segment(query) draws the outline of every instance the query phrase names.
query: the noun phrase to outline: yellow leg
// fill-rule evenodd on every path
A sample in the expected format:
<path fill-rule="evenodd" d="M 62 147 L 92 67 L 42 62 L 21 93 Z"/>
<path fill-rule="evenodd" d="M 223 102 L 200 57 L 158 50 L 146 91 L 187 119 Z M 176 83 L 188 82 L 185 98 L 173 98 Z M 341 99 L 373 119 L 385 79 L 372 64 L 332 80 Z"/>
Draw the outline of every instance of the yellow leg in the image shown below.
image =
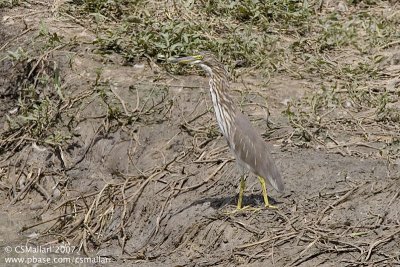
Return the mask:
<path fill-rule="evenodd" d="M 242 206 L 244 191 L 246 186 L 245 185 L 245 178 L 243 174 L 240 178 L 240 186 L 239 195 L 238 199 L 237 206 L 236 210 L 232 212 L 228 212 L 225 214 L 230 215 L 238 213 L 236 212 L 251 211 L 256 212 L 262 210 L 259 208 L 255 208 L 247 206 L 243 207 L 243 204 Z M 263 189 L 263 193 L 265 204 L 265 206 L 271 208 L 275 208 L 274 206 L 270 205 L 269 206 L 268 199 L 266 192 L 266 189 L 265 182 L 263 178 L 259 177 L 261 185 Z"/>
<path fill-rule="evenodd" d="M 255 212 L 261 210 L 258 208 L 254 208 L 247 206 L 243 207 L 242 203 L 243 199 L 243 197 L 246 185 L 245 184 L 245 177 L 243 174 L 240 179 L 240 187 L 238 201 L 236 210 L 232 212 L 229 212 L 226 214 L 230 215 L 234 214 L 238 212 L 245 211 L 253 211 Z"/>
<path fill-rule="evenodd" d="M 239 196 L 238 200 L 237 207 L 238 210 L 242 209 L 242 201 L 245 188 L 245 180 L 243 174 L 240 179 L 240 187 Z"/>
<path fill-rule="evenodd" d="M 258 176 L 258 178 L 262 188 L 263 200 L 264 198 L 265 207 L 269 208 L 273 208 L 275 209 L 276 207 L 272 205 L 269 204 L 269 203 L 266 187 L 265 179 L 262 177 Z"/>

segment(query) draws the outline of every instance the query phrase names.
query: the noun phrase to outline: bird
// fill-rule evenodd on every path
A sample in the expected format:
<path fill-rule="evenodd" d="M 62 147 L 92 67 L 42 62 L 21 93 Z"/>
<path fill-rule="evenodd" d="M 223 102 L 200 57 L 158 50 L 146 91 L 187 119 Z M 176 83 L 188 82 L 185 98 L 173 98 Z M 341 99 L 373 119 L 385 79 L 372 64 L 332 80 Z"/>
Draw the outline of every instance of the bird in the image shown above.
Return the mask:
<path fill-rule="evenodd" d="M 241 112 L 234 102 L 229 93 L 230 87 L 228 72 L 224 66 L 216 57 L 213 53 L 207 51 L 203 51 L 190 56 L 177 58 L 173 57 L 169 59 L 170 63 L 188 64 L 200 66 L 205 71 L 209 78 L 209 87 L 216 118 L 220 129 L 236 159 L 241 171 L 240 182 L 240 187 L 237 205 L 237 210 L 245 209 L 242 204 L 246 181 L 245 176 L 246 170 L 252 172 L 257 176 L 261 186 L 264 203 L 266 208 L 277 208 L 269 203 L 266 186 L 266 181 L 275 189 L 279 192 L 284 192 L 284 184 L 279 171 L 270 153 L 266 143 L 258 132 L 253 127 L 247 116 Z"/>

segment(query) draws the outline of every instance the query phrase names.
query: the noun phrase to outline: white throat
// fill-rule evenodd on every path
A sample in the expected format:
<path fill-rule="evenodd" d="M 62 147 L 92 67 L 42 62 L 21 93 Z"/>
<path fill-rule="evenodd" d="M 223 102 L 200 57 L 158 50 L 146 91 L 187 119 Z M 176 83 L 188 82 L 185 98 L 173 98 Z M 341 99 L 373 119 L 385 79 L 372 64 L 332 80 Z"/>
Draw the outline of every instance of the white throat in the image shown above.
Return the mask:
<path fill-rule="evenodd" d="M 212 73 L 212 69 L 208 66 L 204 64 L 200 63 L 199 66 L 203 68 L 207 73 L 209 75 L 213 74 Z"/>

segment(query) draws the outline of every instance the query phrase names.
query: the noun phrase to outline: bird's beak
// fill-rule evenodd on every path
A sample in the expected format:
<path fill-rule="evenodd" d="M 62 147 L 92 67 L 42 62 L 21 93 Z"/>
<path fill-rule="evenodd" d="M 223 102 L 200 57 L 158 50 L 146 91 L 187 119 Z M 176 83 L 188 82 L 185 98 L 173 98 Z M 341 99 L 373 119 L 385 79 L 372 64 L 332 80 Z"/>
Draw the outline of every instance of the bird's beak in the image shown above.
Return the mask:
<path fill-rule="evenodd" d="M 172 63 L 187 64 L 196 64 L 200 62 L 201 62 L 201 56 L 186 56 L 188 57 L 174 58 L 170 58 L 169 57 L 168 62 Z"/>

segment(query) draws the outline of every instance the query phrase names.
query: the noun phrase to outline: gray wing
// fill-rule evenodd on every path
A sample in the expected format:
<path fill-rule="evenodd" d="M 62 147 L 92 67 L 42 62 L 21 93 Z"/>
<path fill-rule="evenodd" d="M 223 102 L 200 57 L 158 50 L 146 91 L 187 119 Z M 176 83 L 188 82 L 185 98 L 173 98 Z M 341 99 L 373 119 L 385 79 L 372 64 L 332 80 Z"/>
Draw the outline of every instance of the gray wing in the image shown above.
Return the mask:
<path fill-rule="evenodd" d="M 266 143 L 252 126 L 248 118 L 240 112 L 236 112 L 235 121 L 236 128 L 233 135 L 229 141 L 231 149 L 233 149 L 239 164 L 243 165 L 257 175 L 267 179 L 267 180 L 277 191 L 282 192 L 284 189 L 284 185 L 280 174 L 273 159 L 268 151 L 268 148 Z"/>

